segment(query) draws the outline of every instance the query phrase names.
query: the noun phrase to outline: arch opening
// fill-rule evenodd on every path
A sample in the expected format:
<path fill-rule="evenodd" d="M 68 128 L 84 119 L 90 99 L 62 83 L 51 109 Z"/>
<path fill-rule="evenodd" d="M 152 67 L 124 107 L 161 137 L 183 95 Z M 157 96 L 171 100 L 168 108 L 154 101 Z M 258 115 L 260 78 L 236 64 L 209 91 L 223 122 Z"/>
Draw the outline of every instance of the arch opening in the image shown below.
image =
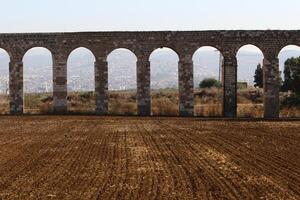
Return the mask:
<path fill-rule="evenodd" d="M 41 47 L 33 47 L 26 52 L 23 57 L 23 87 L 24 91 L 23 95 L 24 107 L 24 113 L 31 114 L 46 114 L 52 112 L 53 98 L 53 63 L 52 53 L 47 48 Z"/>
<path fill-rule="evenodd" d="M 178 78 L 178 67 L 179 57 L 177 53 L 172 49 L 165 47 L 157 49 L 152 52 L 149 58 L 150 64 L 150 71 L 151 93 L 151 102 L 152 104 L 151 109 L 152 115 L 158 115 L 175 116 L 179 115 L 179 92 L 178 87 L 179 83 Z"/>
<path fill-rule="evenodd" d="M 296 45 L 287 45 L 281 49 L 278 55 L 279 61 L 279 68 L 281 81 L 280 88 L 280 117 L 300 117 L 300 47 Z"/>
<path fill-rule="evenodd" d="M 133 52 L 128 49 L 124 48 L 119 48 L 114 50 L 107 56 L 108 68 L 108 81 L 109 99 L 108 103 L 109 109 L 109 113 L 115 115 L 137 115 L 137 104 L 136 100 L 137 92 L 137 74 L 136 70 L 137 58 Z"/>
<path fill-rule="evenodd" d="M 9 67 L 10 57 L 7 51 L 1 48 L 0 49 L 0 105 L 1 111 L 0 109 L 0 114 L 9 114 L 9 109 L 10 111 L 9 104 Z"/>
<path fill-rule="evenodd" d="M 263 117 L 264 113 L 263 97 L 264 93 L 263 88 L 263 62 L 264 56 L 262 51 L 256 46 L 249 44 L 240 47 L 236 55 L 237 59 L 237 116 L 242 117 L 259 118 Z"/>
<path fill-rule="evenodd" d="M 223 56 L 221 52 L 217 48 L 210 46 L 204 46 L 196 50 L 193 56 L 194 86 L 194 115 L 204 117 L 218 117 L 222 115 L 222 102 L 223 98 L 222 91 L 222 79 L 221 68 L 223 64 Z"/>
<path fill-rule="evenodd" d="M 73 113 L 94 113 L 96 108 L 95 89 L 95 57 L 91 50 L 84 47 L 78 47 L 71 52 L 68 57 L 67 64 L 67 75 L 68 107 L 68 112 Z"/>

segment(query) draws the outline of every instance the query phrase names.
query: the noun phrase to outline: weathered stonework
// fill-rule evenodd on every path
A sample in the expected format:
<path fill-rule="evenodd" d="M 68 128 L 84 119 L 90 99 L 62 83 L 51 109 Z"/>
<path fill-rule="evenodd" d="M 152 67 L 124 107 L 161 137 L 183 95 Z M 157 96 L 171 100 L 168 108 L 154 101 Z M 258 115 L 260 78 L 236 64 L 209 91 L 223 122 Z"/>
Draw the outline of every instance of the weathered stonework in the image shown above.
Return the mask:
<path fill-rule="evenodd" d="M 187 54 L 186 56 L 180 59 L 178 67 L 179 67 L 178 73 L 179 79 L 178 77 L 179 83 L 179 112 L 180 116 L 193 116 L 194 114 L 194 93 L 193 72 L 193 67 L 192 54 Z"/>
<path fill-rule="evenodd" d="M 142 58 L 137 61 L 137 101 L 138 115 L 143 116 L 147 116 L 151 115 L 151 99 L 150 80 L 150 63 L 147 58 L 146 60 Z"/>
<path fill-rule="evenodd" d="M 223 82 L 223 116 L 228 117 L 236 117 L 237 113 L 237 61 L 235 56 L 233 55 L 225 55 L 224 57 Z"/>
<path fill-rule="evenodd" d="M 56 113 L 63 114 L 67 112 L 67 60 L 63 59 L 62 58 L 58 56 L 54 56 L 53 63 L 53 109 L 54 113 Z"/>
<path fill-rule="evenodd" d="M 108 114 L 108 65 L 107 61 L 102 58 L 99 58 L 95 63 L 95 84 L 96 104 L 96 113 L 101 115 L 105 115 Z"/>
<path fill-rule="evenodd" d="M 264 116 L 266 118 L 275 118 L 279 116 L 279 90 L 280 84 L 279 65 L 279 61 L 277 57 L 265 58 L 264 59 L 263 63 L 264 67 L 263 71 L 264 91 L 264 111 L 265 109 Z"/>
<path fill-rule="evenodd" d="M 23 64 L 22 60 L 25 53 L 30 49 L 34 47 L 44 47 L 51 51 L 53 58 L 53 97 L 54 101 L 53 106 L 54 112 L 59 114 L 67 112 L 67 61 L 69 53 L 78 47 L 85 47 L 91 50 L 94 54 L 96 59 L 95 66 L 95 74 L 96 114 L 108 114 L 108 90 L 107 55 L 116 48 L 126 48 L 135 53 L 138 59 L 137 64 L 137 102 L 139 115 L 151 115 L 150 76 L 150 66 L 149 57 L 153 50 L 163 47 L 168 47 L 174 50 L 179 56 L 179 97 L 180 101 L 179 108 L 181 116 L 193 116 L 194 111 L 193 76 L 193 67 L 192 56 L 197 49 L 204 46 L 212 46 L 220 50 L 224 57 L 224 68 L 222 69 L 223 89 L 223 115 L 226 117 L 236 117 L 237 107 L 236 88 L 237 80 L 237 69 L 236 54 L 239 48 L 247 44 L 251 44 L 260 48 L 264 55 L 264 99 L 265 117 L 270 118 L 276 118 L 279 114 L 279 83 L 278 54 L 283 47 L 291 44 L 300 46 L 300 31 L 265 30 L 267 31 L 174 31 L 148 32 L 92 32 L 70 33 L 35 33 L 13 34 L 0 34 L 0 47 L 6 50 L 10 57 L 9 77 L 10 95 L 10 110 L 12 114 L 23 114 Z"/>
<path fill-rule="evenodd" d="M 9 94 L 10 106 L 10 110 L 11 114 L 22 114 L 23 112 L 23 62 L 21 61 L 16 61 L 12 60 L 9 65 Z"/>

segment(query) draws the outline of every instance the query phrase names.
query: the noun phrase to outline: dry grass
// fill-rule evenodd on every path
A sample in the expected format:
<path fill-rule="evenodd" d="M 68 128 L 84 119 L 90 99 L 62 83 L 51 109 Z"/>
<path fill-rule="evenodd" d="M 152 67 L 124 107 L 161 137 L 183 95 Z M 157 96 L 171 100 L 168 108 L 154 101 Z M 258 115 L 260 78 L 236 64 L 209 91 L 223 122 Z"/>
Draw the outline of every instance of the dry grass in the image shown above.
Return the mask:
<path fill-rule="evenodd" d="M 194 94 L 195 116 L 204 117 L 221 117 L 223 108 L 222 101 L 222 90 L 215 88 L 209 89 L 196 89 Z M 238 90 L 238 103 L 237 111 L 238 117 L 255 118 L 263 117 L 263 92 L 261 89 L 249 88 L 248 89 Z M 151 90 L 152 104 L 152 114 L 156 116 L 178 116 L 179 112 L 179 99 L 178 90 L 174 89 Z M 136 93 L 135 89 L 130 91 L 109 91 L 109 114 L 114 115 L 137 115 Z M 92 92 L 75 92 L 68 95 L 68 109 L 70 113 L 94 113 L 95 109 L 95 94 Z M 53 100 L 50 93 L 46 94 L 26 94 L 24 100 L 25 113 L 32 114 L 47 114 L 52 113 L 52 106 Z M 300 117 L 300 108 L 282 108 L 280 115 L 282 117 Z M 0 114 L 8 114 L 9 112 L 8 96 L 4 95 L 0 95 Z M 284 94 L 281 94 L 281 99 L 284 98 Z"/>
<path fill-rule="evenodd" d="M 282 108 L 280 113 L 280 117 L 300 117 L 300 109 L 298 108 Z"/>
<path fill-rule="evenodd" d="M 220 104 L 201 104 L 203 105 L 196 104 L 194 110 L 195 108 L 195 116 L 204 117 L 221 117 L 222 115 L 222 105 Z"/>
<path fill-rule="evenodd" d="M 177 90 L 171 89 L 165 89 L 167 90 L 163 90 L 153 91 L 151 92 L 152 102 L 152 114 L 154 115 L 173 116 L 178 116 L 179 112 L 179 95 Z"/>
<path fill-rule="evenodd" d="M 52 112 L 52 102 L 53 100 L 51 96 L 53 95 L 49 93 L 27 93 L 29 94 L 25 94 L 24 101 L 24 113 L 27 114 L 48 114 Z"/>
<path fill-rule="evenodd" d="M 8 95 L 5 95 L 1 94 L 0 97 L 0 114 L 9 114 L 9 99 Z"/>
<path fill-rule="evenodd" d="M 116 115 L 136 115 L 137 113 L 136 95 L 136 91 L 111 91 L 109 94 L 109 114 Z"/>
<path fill-rule="evenodd" d="M 258 118 L 263 117 L 264 110 L 263 105 L 263 89 L 251 88 L 252 87 L 245 89 L 240 89 L 238 90 L 237 99 L 238 103 L 237 106 L 237 113 L 238 117 L 253 118 Z"/>
<path fill-rule="evenodd" d="M 250 103 L 246 104 L 238 104 L 237 107 L 237 113 L 238 117 L 247 118 L 259 118 L 263 117 L 264 110 L 263 109 L 263 104 L 253 104 Z"/>
<path fill-rule="evenodd" d="M 68 94 L 68 111 L 72 113 L 92 113 L 94 112 L 96 108 L 95 101 L 95 96 L 94 92 L 75 92 Z"/>
<path fill-rule="evenodd" d="M 214 88 L 210 88 L 212 89 L 195 89 L 195 97 L 194 102 L 195 112 L 195 116 L 206 117 L 218 117 L 222 116 L 222 99 L 221 101 L 222 96 L 222 92 L 220 89 Z"/>

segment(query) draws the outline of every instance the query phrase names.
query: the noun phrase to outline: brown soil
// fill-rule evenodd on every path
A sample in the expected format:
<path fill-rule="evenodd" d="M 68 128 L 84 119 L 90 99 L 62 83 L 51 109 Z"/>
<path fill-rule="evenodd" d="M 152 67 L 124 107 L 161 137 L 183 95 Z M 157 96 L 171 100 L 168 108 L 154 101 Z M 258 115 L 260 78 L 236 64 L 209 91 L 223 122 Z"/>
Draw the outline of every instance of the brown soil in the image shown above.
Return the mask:
<path fill-rule="evenodd" d="M 300 121 L 289 122 L 203 121 L 196 119 L 160 118 L 141 118 L 78 116 L 22 116 L 18 117 L 0 117 L 0 199 L 239 199 L 300 199 Z"/>

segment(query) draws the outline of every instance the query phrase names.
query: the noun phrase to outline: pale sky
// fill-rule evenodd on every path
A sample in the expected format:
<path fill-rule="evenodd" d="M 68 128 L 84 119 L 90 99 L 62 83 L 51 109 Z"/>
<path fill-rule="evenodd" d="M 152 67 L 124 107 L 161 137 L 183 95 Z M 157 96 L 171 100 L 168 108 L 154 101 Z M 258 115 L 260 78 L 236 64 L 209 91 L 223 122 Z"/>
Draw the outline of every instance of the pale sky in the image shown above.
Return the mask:
<path fill-rule="evenodd" d="M 300 29 L 300 0 L 1 0 L 0 19 L 0 33 L 13 32 L 48 32 L 71 31 L 119 31 L 136 30 L 140 31 L 145 30 L 203 30 L 226 29 Z"/>

